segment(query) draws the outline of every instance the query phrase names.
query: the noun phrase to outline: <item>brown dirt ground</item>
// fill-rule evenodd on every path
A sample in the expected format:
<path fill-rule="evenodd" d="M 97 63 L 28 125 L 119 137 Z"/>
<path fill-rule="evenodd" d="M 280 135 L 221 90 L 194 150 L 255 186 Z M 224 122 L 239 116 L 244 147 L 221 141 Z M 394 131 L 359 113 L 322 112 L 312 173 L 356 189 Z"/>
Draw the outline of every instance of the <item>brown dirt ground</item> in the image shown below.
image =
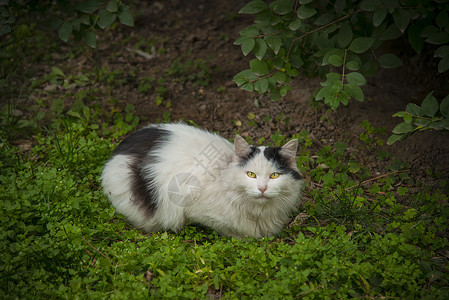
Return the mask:
<path fill-rule="evenodd" d="M 240 90 L 232 80 L 234 75 L 247 68 L 250 57 L 244 57 L 239 47 L 233 44 L 240 30 L 252 23 L 252 16 L 238 15 L 238 10 L 247 2 L 238 0 L 222 1 L 199 0 L 187 1 L 174 0 L 170 1 L 140 1 L 135 13 L 135 26 L 131 28 L 122 25 L 100 36 L 98 50 L 89 50 L 86 55 L 73 58 L 68 63 L 61 61 L 73 73 L 85 71 L 94 67 L 122 71 L 124 82 L 115 86 L 105 97 L 117 99 L 116 103 L 106 100 L 104 105 L 124 108 L 129 102 L 136 106 L 136 114 L 149 124 L 161 119 L 165 111 L 169 111 L 171 120 L 192 120 L 201 127 L 218 133 L 231 139 L 237 129 L 244 136 L 251 136 L 256 141 L 262 137 L 268 138 L 277 130 L 288 136 L 305 129 L 311 133 L 313 138 L 312 154 L 324 145 L 331 145 L 340 139 L 348 141 L 349 151 L 356 155 L 376 174 L 387 172 L 374 153 L 367 150 L 360 141 L 359 135 L 362 131 L 361 122 L 366 119 L 375 127 L 385 126 L 387 134 L 381 137 L 386 141 L 393 127 L 400 122 L 400 118 L 392 118 L 393 113 L 405 109 L 406 104 L 411 101 L 420 102 L 431 89 L 438 89 L 446 95 L 449 90 L 442 82 L 448 82 L 436 74 L 436 63 L 431 56 L 415 56 L 401 45 L 388 45 L 405 58 L 405 66 L 394 70 L 383 70 L 364 87 L 365 99 L 363 103 L 352 100 L 348 108 L 339 109 L 337 113 L 328 111 L 322 106 L 311 105 L 310 94 L 318 86 L 320 79 L 298 78 L 293 81 L 293 89 L 284 99 L 275 102 L 266 97 Z M 442 178 L 449 177 L 449 135 L 436 132 L 417 133 L 406 141 L 382 147 L 402 160 L 412 162 L 411 172 L 416 179 L 422 179 L 428 184 L 436 183 L 426 175 L 426 170 L 432 170 Z M 165 84 L 169 88 L 161 105 L 156 104 L 156 88 L 144 93 L 138 91 L 139 79 L 148 76 L 159 78 L 164 77 L 175 59 L 182 61 L 202 59 L 212 68 L 210 83 L 204 87 L 187 80 L 168 79 Z M 284 118 L 290 118 L 289 123 L 274 120 L 282 113 Z M 254 113 L 256 125 L 251 125 L 248 118 L 249 113 Z M 136 49 L 145 51 L 151 55 L 137 53 Z M 272 117 L 270 121 L 263 120 L 268 115 Z M 169 101 L 171 106 L 165 107 Z"/>

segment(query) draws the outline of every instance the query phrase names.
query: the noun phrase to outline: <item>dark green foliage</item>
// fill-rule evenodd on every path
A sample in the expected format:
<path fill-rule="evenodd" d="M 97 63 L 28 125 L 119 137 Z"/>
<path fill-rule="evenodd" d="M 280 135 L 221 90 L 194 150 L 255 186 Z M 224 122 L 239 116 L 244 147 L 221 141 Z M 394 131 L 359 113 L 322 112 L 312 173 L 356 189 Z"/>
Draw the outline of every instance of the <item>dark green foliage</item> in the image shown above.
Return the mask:
<path fill-rule="evenodd" d="M 84 0 L 72 1 L 56 0 L 34 1 L 30 0 L 24 1 L 7 0 L 0 3 L 0 36 L 11 32 L 12 28 L 18 19 L 25 17 L 38 20 L 41 27 L 51 31 L 57 31 L 59 37 L 63 42 L 68 42 L 72 36 L 77 40 L 83 40 L 89 47 L 96 48 L 97 44 L 97 39 L 96 32 L 98 28 L 102 30 L 111 26 L 116 20 L 125 25 L 130 26 L 134 25 L 133 18 L 129 11 L 129 7 L 120 0 Z"/>
<path fill-rule="evenodd" d="M 447 96 L 439 103 L 433 95 L 433 91 L 426 96 L 421 105 L 421 106 L 411 103 L 407 104 L 406 111 L 397 112 L 394 116 L 403 118 L 403 122 L 397 125 L 393 130 L 393 135 L 388 140 L 388 144 L 392 144 L 397 141 L 406 139 L 409 136 L 415 132 L 425 130 L 433 129 L 438 130 L 449 131 L 449 95 Z"/>
<path fill-rule="evenodd" d="M 439 57 L 438 71 L 442 73 L 449 69 L 449 20 L 448 16 L 449 6 L 443 1 L 387 1 L 365 0 L 352 1 L 342 0 L 331 1 L 285 0 L 275 0 L 268 4 L 260 0 L 255 0 L 247 3 L 239 12 L 246 14 L 255 14 L 254 24 L 243 29 L 234 44 L 240 45 L 244 56 L 252 52 L 256 58 L 250 61 L 250 69 L 242 71 L 234 77 L 234 81 L 244 90 L 270 94 L 273 100 L 285 96 L 290 88 L 290 79 L 299 75 L 319 75 L 326 79 L 315 95 L 315 100 L 322 100 L 335 111 L 341 104 L 346 106 L 351 98 L 364 102 L 364 94 L 362 88 L 366 83 L 365 77 L 375 75 L 379 66 L 385 68 L 395 68 L 403 64 L 399 57 L 392 53 L 381 53 L 379 49 L 384 41 L 397 39 L 406 35 L 411 47 L 419 54 L 426 43 L 440 46 L 435 51 L 435 57 Z M 441 129 L 443 126 L 435 126 L 431 129 Z"/>

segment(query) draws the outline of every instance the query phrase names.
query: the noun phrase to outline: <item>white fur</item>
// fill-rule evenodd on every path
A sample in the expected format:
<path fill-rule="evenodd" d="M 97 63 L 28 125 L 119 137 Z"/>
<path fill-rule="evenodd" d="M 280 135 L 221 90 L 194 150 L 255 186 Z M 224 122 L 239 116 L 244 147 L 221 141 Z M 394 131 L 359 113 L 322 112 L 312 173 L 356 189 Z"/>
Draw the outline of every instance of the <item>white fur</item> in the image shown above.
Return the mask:
<path fill-rule="evenodd" d="M 275 179 L 270 179 L 270 174 L 280 171 L 263 156 L 263 149 L 244 166 L 240 167 L 234 151 L 234 146 L 222 137 L 184 124 L 164 124 L 162 125 L 152 125 L 171 132 L 171 137 L 150 153 L 158 158 L 155 163 L 145 166 L 145 176 L 149 179 L 153 178 L 157 199 L 155 213 L 151 216 L 133 203 L 130 187 L 131 172 L 128 165 L 133 163 L 132 158 L 126 155 L 115 155 L 106 163 L 102 175 L 102 185 L 111 202 L 118 212 L 126 216 L 132 224 L 149 232 L 164 230 L 180 231 L 187 223 L 199 223 L 212 228 L 222 235 L 241 238 L 246 236 L 259 237 L 277 234 L 288 220 L 300 196 L 302 181 L 295 180 L 288 174 L 284 174 Z M 247 171 L 255 173 L 257 178 L 249 178 Z M 173 193 L 175 187 L 179 187 L 177 196 Z M 266 188 L 263 195 L 259 188 Z"/>

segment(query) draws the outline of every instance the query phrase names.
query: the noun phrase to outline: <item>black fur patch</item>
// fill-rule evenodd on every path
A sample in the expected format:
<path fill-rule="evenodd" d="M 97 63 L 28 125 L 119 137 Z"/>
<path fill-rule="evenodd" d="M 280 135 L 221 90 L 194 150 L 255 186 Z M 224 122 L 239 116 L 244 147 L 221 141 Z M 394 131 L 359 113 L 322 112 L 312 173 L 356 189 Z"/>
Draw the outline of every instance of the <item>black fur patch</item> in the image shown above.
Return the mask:
<path fill-rule="evenodd" d="M 239 166 L 242 167 L 246 165 L 248 161 L 252 159 L 256 154 L 260 153 L 260 149 L 254 146 L 250 146 L 251 152 L 250 152 L 245 156 L 240 158 Z"/>
<path fill-rule="evenodd" d="M 264 156 L 269 160 L 273 161 L 279 169 L 281 173 L 287 173 L 291 175 L 295 180 L 300 180 L 305 178 L 297 171 L 290 167 L 289 161 L 280 153 L 281 149 L 280 147 L 268 147 L 264 149 Z"/>
<path fill-rule="evenodd" d="M 132 156 L 134 158 L 133 162 L 129 166 L 132 173 L 131 185 L 130 189 L 136 204 L 142 209 L 146 210 L 149 215 L 153 215 L 157 208 L 156 203 L 157 203 L 154 188 L 151 187 L 154 180 L 144 177 L 143 168 L 148 165 L 155 162 L 157 158 L 151 156 L 150 152 L 162 142 L 170 136 L 170 132 L 166 130 L 155 127 L 148 127 L 140 130 L 129 136 L 121 142 L 112 155 L 119 155 L 119 154 Z"/>
<path fill-rule="evenodd" d="M 166 130 L 155 127 L 148 127 L 137 131 L 126 138 L 120 143 L 114 151 L 113 155 L 121 154 L 126 155 L 134 155 L 138 157 L 143 157 L 147 156 L 148 152 L 150 151 L 159 143 L 161 138 L 165 136 L 169 136 L 170 132 Z"/>

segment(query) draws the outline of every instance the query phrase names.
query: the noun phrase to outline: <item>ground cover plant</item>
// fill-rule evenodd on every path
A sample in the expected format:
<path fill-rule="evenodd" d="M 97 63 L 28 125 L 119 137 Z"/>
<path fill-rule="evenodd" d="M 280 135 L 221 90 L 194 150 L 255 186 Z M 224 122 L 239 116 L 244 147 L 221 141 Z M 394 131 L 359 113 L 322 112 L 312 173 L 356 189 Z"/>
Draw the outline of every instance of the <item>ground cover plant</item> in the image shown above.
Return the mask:
<path fill-rule="evenodd" d="M 264 97 L 252 97 L 227 82 L 249 61 L 238 60 L 240 49 L 229 46 L 249 21 L 238 19 L 236 3 L 176 2 L 174 7 L 162 2 L 135 10 L 135 29 L 118 27 L 99 36 L 98 46 L 109 45 L 104 49 L 92 50 L 79 43 L 64 48 L 57 35 L 53 38 L 28 24 L 25 30 L 12 32 L 7 44 L 2 45 L 0 134 L 0 299 L 30 298 L 190 298 L 284 299 L 399 298 L 445 299 L 449 293 L 448 254 L 449 185 L 445 145 L 438 136 L 422 144 L 413 137 L 399 148 L 387 147 L 388 131 L 395 127 L 395 120 L 379 125 L 373 109 L 361 120 L 331 113 L 321 104 L 309 103 L 310 89 L 306 95 L 292 89 L 293 97 L 276 102 Z M 179 235 L 169 232 L 146 234 L 133 228 L 109 204 L 99 185 L 99 175 L 114 146 L 129 133 L 149 122 L 179 121 L 216 131 L 230 139 L 237 132 L 255 144 L 281 145 L 291 138 L 298 138 L 300 146 L 297 162 L 307 181 L 302 203 L 286 228 L 277 237 L 238 240 L 219 236 L 212 230 L 194 225 L 186 227 Z M 210 31 L 196 33 L 185 42 L 187 36 L 197 25 Z M 388 98 L 378 88 L 366 97 Z M 212 14 L 209 20 L 194 17 L 198 9 L 200 15 Z M 149 21 L 161 24 L 155 30 L 145 26 Z M 190 11 L 193 15 L 178 17 L 172 13 Z M 413 143 L 417 143 L 419 158 L 413 157 Z M 211 12 L 217 10 L 229 12 L 216 17 Z M 352 111 L 362 114 L 363 110 L 351 106 Z M 174 22 L 163 23 L 169 15 Z M 191 24 L 192 19 L 206 22 Z M 143 53 L 155 56 L 149 60 Z M 234 28 L 221 32 L 219 28 Z M 180 31 L 173 34 L 172 26 Z"/>

